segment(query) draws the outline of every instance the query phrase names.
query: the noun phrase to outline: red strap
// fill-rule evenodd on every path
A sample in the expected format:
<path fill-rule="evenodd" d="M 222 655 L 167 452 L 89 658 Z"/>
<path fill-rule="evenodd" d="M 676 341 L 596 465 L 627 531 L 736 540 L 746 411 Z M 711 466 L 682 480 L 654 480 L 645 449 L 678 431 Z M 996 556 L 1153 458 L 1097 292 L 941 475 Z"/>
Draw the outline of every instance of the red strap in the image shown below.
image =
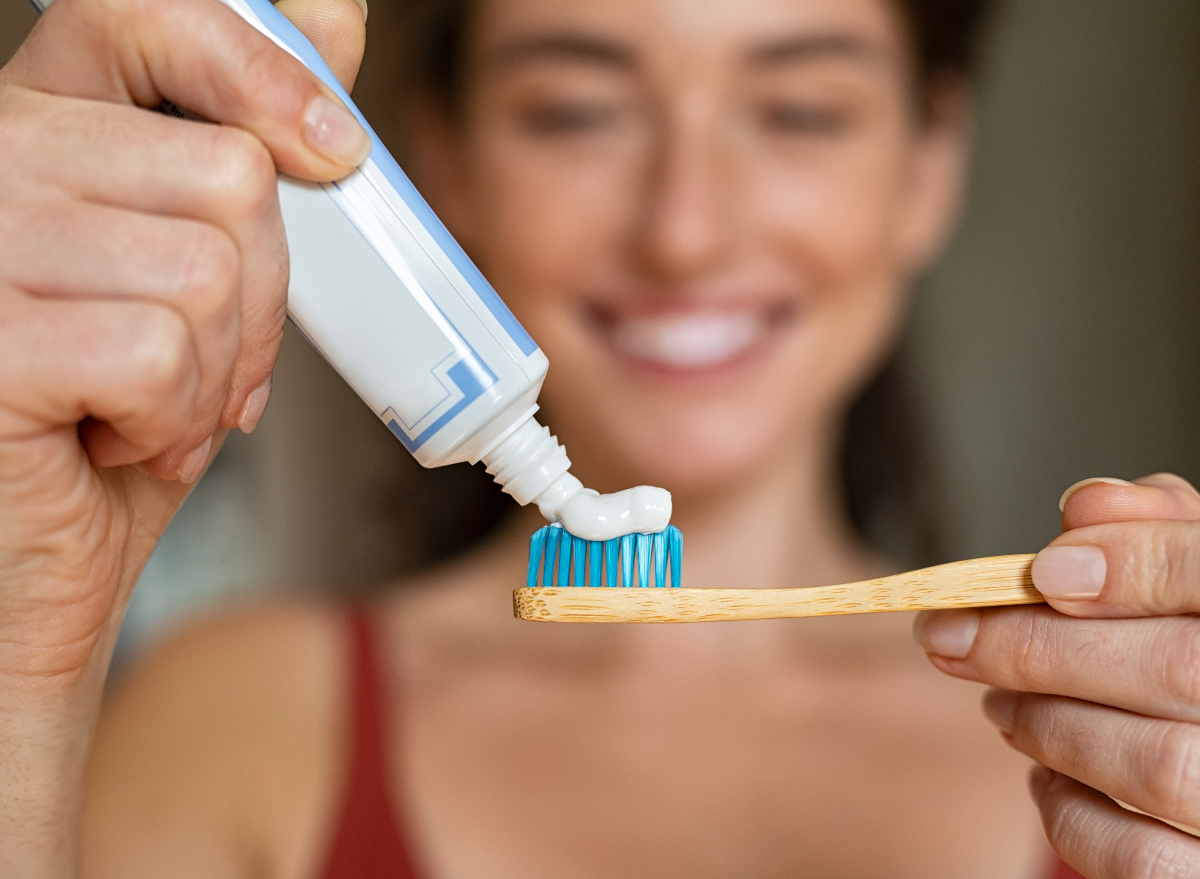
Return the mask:
<path fill-rule="evenodd" d="M 419 879 L 401 830 L 401 825 L 389 791 L 384 702 L 385 696 L 373 633 L 369 619 L 361 609 L 354 609 L 350 618 L 353 646 L 353 719 L 350 762 L 344 802 L 322 879 Z"/>

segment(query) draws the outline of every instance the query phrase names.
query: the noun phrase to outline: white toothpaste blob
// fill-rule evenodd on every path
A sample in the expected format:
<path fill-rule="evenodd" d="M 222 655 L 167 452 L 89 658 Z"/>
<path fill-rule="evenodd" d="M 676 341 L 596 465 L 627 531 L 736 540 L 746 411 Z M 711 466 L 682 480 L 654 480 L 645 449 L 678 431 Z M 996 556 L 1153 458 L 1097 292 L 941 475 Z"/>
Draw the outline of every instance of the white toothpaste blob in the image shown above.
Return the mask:
<path fill-rule="evenodd" d="M 586 488 L 571 473 L 566 473 L 536 499 L 540 511 L 547 520 L 560 523 L 571 534 L 587 540 L 603 541 L 634 533 L 659 533 L 669 525 L 672 509 L 671 494 L 664 489 L 651 486 L 639 486 L 610 494 L 601 494 Z"/>

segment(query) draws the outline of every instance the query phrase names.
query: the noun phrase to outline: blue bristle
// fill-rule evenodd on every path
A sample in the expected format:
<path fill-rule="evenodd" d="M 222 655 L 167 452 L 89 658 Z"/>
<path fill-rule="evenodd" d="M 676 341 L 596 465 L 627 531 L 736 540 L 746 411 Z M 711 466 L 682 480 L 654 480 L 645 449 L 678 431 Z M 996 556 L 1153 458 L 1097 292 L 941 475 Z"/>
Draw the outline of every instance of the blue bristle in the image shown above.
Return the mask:
<path fill-rule="evenodd" d="M 639 572 L 638 587 L 646 587 L 650 585 L 651 556 L 652 536 L 645 534 L 636 534 L 638 574 Z"/>
<path fill-rule="evenodd" d="M 602 582 L 602 572 L 604 543 L 601 541 L 588 541 L 588 557 L 590 569 L 590 576 L 588 581 L 588 585 L 594 587 L 600 586 Z"/>
<path fill-rule="evenodd" d="M 634 542 L 635 542 L 634 535 L 625 535 L 620 538 L 621 564 L 621 587 L 629 587 L 633 585 Z"/>
<path fill-rule="evenodd" d="M 571 551 L 573 541 L 573 537 L 564 531 L 563 536 L 560 542 L 557 569 L 556 585 L 560 588 L 564 588 L 569 586 Z"/>
<path fill-rule="evenodd" d="M 545 550 L 542 582 L 544 587 L 549 587 L 554 584 L 555 564 L 558 548 L 563 531 L 561 526 L 555 525 L 548 526 L 546 537 L 546 546 Z"/>
<path fill-rule="evenodd" d="M 533 588 L 537 586 L 537 575 L 546 541 L 546 533 L 549 529 L 549 525 L 541 528 L 534 532 L 530 539 L 530 550 L 527 583 L 528 588 Z"/>
<path fill-rule="evenodd" d="M 563 588 L 592 586 L 625 587 L 680 587 L 681 569 L 683 536 L 677 528 L 669 526 L 661 533 L 627 535 L 607 541 L 589 541 L 568 533 L 557 523 L 536 530 L 531 536 L 527 586 L 536 587 L 540 579 L 542 586 Z M 670 570 L 670 581 L 668 585 L 668 566 Z"/>
<path fill-rule="evenodd" d="M 587 561 L 586 557 L 588 541 L 578 537 L 572 537 L 574 578 L 573 586 L 578 587 L 586 586 Z"/>
<path fill-rule="evenodd" d="M 660 532 L 652 535 L 654 558 L 654 586 L 660 588 L 666 586 L 666 576 L 667 556 L 666 547 L 667 541 L 665 532 Z"/>
<path fill-rule="evenodd" d="M 672 588 L 679 588 L 681 580 L 681 563 L 683 540 L 683 536 L 680 530 L 674 526 L 668 526 L 667 530 L 670 556 L 671 584 Z"/>

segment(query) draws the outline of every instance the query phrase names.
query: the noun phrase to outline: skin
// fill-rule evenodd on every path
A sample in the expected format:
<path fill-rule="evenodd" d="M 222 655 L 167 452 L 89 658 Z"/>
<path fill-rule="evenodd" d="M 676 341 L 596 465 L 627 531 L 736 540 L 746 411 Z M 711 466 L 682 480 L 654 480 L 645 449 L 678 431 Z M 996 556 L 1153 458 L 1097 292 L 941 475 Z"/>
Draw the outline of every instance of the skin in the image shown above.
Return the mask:
<path fill-rule="evenodd" d="M 265 397 L 282 327 L 286 287 L 286 251 L 275 191 L 275 167 L 315 181 L 341 177 L 366 151 L 361 131 L 336 151 L 306 128 L 305 115 L 329 100 L 316 79 L 221 7 L 205 3 L 66 2 L 54 5 L 0 75 L 0 227 L 0 369 L 6 377 L 0 396 L 0 710 L 0 875 L 69 876 L 77 860 L 82 775 L 109 656 L 131 588 L 160 534 L 230 426 L 253 427 Z M 221 125 L 184 122 L 141 110 L 166 98 Z"/>
<path fill-rule="evenodd" d="M 195 628 L 134 673 L 91 740 L 106 665 L 129 591 L 154 543 L 226 428 L 253 429 L 277 346 L 285 280 L 273 170 L 330 180 L 357 160 L 351 138 L 339 160 L 312 148 L 302 119 L 319 86 L 214 3 L 59 0 L 0 78 L 0 225 L 0 310 L 0 401 L 0 874 L 92 876 L 315 876 L 338 808 L 346 746 L 347 644 L 341 609 L 321 605 L 276 607 Z M 1034 776 L 1033 792 L 1055 850 L 1090 877 L 1189 874 L 1200 864 L 1193 840 L 1155 820 L 1118 810 L 1098 790 L 1166 818 L 1195 822 L 1190 756 L 1200 704 L 1190 677 L 1198 495 L 1179 479 L 1155 476 L 1137 486 L 1087 486 L 1067 501 L 1062 539 L 1102 548 L 1109 574 L 1098 600 L 918 619 L 916 634 L 941 672 L 998 687 L 985 704 L 1003 739 L 978 718 L 978 687 L 935 673 L 911 645 L 904 616 L 683 627 L 535 627 L 509 618 L 509 589 L 523 578 L 529 511 L 472 553 L 374 605 L 392 706 L 390 783 L 430 876 L 1034 876 L 1046 853 L 1021 781 L 1027 764 L 1004 740 L 1060 774 Z M 542 400 L 580 475 L 601 490 L 654 481 L 674 491 L 677 523 L 688 533 L 687 585 L 799 585 L 850 580 L 888 569 L 849 529 L 830 475 L 840 413 L 895 333 L 909 279 L 933 258 L 955 216 L 966 144 L 965 94 L 949 85 L 938 91 L 928 121 L 915 113 L 904 30 L 881 0 L 561 3 L 556 0 L 497 0 L 482 4 L 469 47 L 469 83 L 460 117 L 424 105 L 414 169 L 430 197 L 555 363 Z M 787 317 L 738 360 L 703 371 L 662 370 L 619 353 L 592 319 L 598 309 L 619 318 L 744 303 L 778 306 Z M 286 6 L 349 83 L 362 51 L 362 15 L 353 4 L 321 1 Z M 513 63 L 512 46 L 549 31 L 618 48 L 621 64 L 544 54 Z M 783 64 L 749 63 L 784 35 L 833 35 L 855 51 L 788 54 Z M 601 108 L 602 126 L 569 131 L 528 122 L 563 102 Z M 164 96 L 223 124 L 209 127 L 142 112 Z M 763 124 L 798 103 L 840 124 Z M 64 239 L 81 259 L 60 260 Z"/>

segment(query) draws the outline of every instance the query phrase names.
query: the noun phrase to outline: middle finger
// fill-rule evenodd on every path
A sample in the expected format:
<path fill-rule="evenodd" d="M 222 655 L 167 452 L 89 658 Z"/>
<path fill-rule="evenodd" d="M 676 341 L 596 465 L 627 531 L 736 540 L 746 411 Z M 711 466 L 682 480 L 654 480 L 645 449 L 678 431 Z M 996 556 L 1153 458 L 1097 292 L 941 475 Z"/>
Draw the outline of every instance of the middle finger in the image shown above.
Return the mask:
<path fill-rule="evenodd" d="M 1192 617 L 1156 617 L 1116 620 L 1069 617 L 1042 605 L 1026 607 L 924 613 L 918 617 L 913 631 L 935 665 L 948 674 L 1005 689 L 1059 695 L 1109 705 L 1152 716 L 1200 723 L 1200 621 Z"/>

